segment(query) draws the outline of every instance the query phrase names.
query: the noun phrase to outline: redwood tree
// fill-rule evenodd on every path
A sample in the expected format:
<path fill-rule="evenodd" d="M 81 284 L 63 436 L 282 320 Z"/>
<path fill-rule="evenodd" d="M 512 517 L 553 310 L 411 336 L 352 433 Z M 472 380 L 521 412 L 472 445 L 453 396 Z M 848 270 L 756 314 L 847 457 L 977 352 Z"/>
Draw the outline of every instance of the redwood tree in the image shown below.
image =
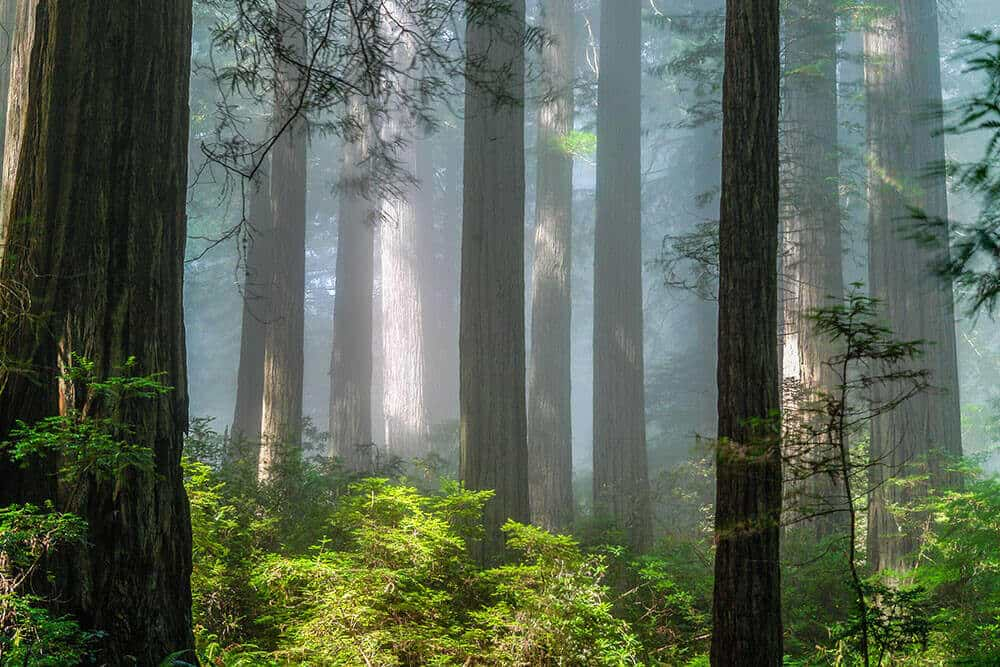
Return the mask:
<path fill-rule="evenodd" d="M 340 183 L 341 195 L 338 217 L 338 235 L 331 371 L 330 431 L 334 454 L 338 455 L 349 470 L 364 472 L 372 468 L 372 397 L 373 347 L 372 340 L 375 219 L 369 191 L 369 179 L 366 158 L 368 147 L 368 120 L 366 107 L 355 97 L 350 112 L 355 121 L 356 133 L 346 139 Z"/>
<path fill-rule="evenodd" d="M 391 156 L 405 173 L 401 183 L 387 193 L 382 205 L 383 218 L 379 236 L 381 256 L 383 371 L 383 412 L 385 420 L 385 442 L 387 453 L 405 459 L 425 456 L 429 450 L 429 427 L 424 391 L 424 287 L 421 254 L 421 238 L 430 222 L 428 208 L 422 205 L 421 184 L 417 183 L 418 153 L 427 150 L 426 143 L 418 140 L 416 122 L 402 102 L 408 97 L 418 95 L 418 73 L 411 71 L 416 52 L 416 44 L 409 32 L 413 30 L 410 9 L 400 2 L 393 1 L 383 4 L 385 37 L 394 45 L 390 71 L 387 76 L 391 92 L 385 121 L 382 128 L 384 142 L 395 147 Z"/>
<path fill-rule="evenodd" d="M 525 0 L 510 0 L 500 12 L 492 2 L 471 2 L 466 34 L 467 72 L 465 120 L 460 336 L 460 475 L 469 489 L 493 489 L 496 495 L 485 505 L 485 538 L 473 548 L 479 562 L 494 562 L 503 556 L 502 525 L 509 519 L 525 522 L 529 519 L 527 438 L 525 392 L 524 263 L 524 62 Z"/>
<path fill-rule="evenodd" d="M 789 4 L 784 14 L 785 70 L 782 109 L 782 196 L 783 247 L 784 375 L 794 388 L 788 397 L 789 420 L 808 419 L 815 400 L 837 392 L 840 380 L 828 363 L 838 348 L 825 337 L 813 334 L 812 311 L 841 303 L 843 295 L 842 249 L 839 189 L 837 67 L 837 18 L 835 5 L 827 0 L 808 0 Z M 796 479 L 790 512 L 813 517 L 810 526 L 821 536 L 831 532 L 846 519 L 843 483 L 829 473 L 833 453 L 824 442 L 785 443 Z"/>
<path fill-rule="evenodd" d="M 59 373 L 81 356 L 90 359 L 99 378 L 112 375 L 132 356 L 140 373 L 163 373 L 162 381 L 173 388 L 167 395 L 126 405 L 116 415 L 94 414 L 123 421 L 133 442 L 153 450 L 152 470 L 130 469 L 116 479 L 88 479 L 76 495 L 56 488 L 54 462 L 1 471 L 0 503 L 52 500 L 58 509 L 81 515 L 88 523 L 87 546 L 67 551 L 54 564 L 53 599 L 58 612 L 71 614 L 84 628 L 102 633 L 95 636 L 99 664 L 157 664 L 173 651 L 192 649 L 190 576 L 191 566 L 190 520 L 180 463 L 183 434 L 188 424 L 182 292 L 186 227 L 185 216 L 192 5 L 184 0 L 139 0 L 110 4 L 94 0 L 26 0 L 20 4 L 12 65 L 10 110 L 4 165 L 2 236 L 6 245 L 0 263 L 5 318 L 0 349 L 20 367 L 0 367 L 0 441 L 18 419 L 29 423 L 80 406 L 71 387 L 57 381 Z M 11 291 L 26 298 L 15 301 L 28 309 L 12 308 Z"/>
<path fill-rule="evenodd" d="M 265 162 L 258 171 L 256 178 L 248 185 L 249 189 L 246 222 L 248 226 L 243 253 L 245 265 L 243 291 L 241 338 L 236 397 L 231 435 L 232 441 L 255 462 L 261 434 L 265 346 L 267 327 L 271 317 L 270 289 L 273 278 L 272 259 L 272 215 L 270 203 L 270 182 L 269 171 Z"/>
<path fill-rule="evenodd" d="M 715 531 L 716 550 L 711 655 L 712 665 L 777 666 L 783 663 L 779 551 L 779 526 L 782 502 L 782 463 L 778 436 L 779 386 L 777 312 L 779 46 L 779 0 L 731 0 L 727 2 L 723 96 L 723 141 L 720 228 L 718 375 L 719 405 Z"/>
<path fill-rule="evenodd" d="M 259 464 L 259 478 L 269 480 L 295 457 L 301 444 L 303 399 L 306 191 L 306 158 L 309 127 L 300 112 L 301 87 L 305 84 L 305 0 L 276 0 L 276 16 L 280 36 L 275 57 L 275 116 L 278 126 L 285 128 L 278 136 L 271 151 L 271 197 L 273 228 L 273 279 L 271 289 L 272 306 L 265 341 L 263 407 Z"/>
<path fill-rule="evenodd" d="M 640 102 L 641 66 L 641 0 L 622 0 L 602 3 L 600 22 L 600 71 L 598 83 L 594 298 L 593 487 L 595 512 L 611 520 L 615 526 L 625 531 L 631 546 L 641 548 L 648 540 L 651 522 L 646 448 L 643 331 L 642 257 L 641 244 L 641 111 Z"/>
<path fill-rule="evenodd" d="M 573 0 L 554 0 L 542 8 L 542 25 L 547 37 L 542 53 L 544 97 L 538 112 L 536 213 L 531 302 L 531 357 L 529 367 L 528 437 L 530 462 L 529 479 L 532 522 L 551 530 L 565 530 L 573 517 L 571 409 L 571 293 L 572 179 L 573 157 L 566 147 L 566 140 L 573 129 L 574 37 Z"/>
<path fill-rule="evenodd" d="M 948 209 L 946 181 L 933 167 L 944 162 L 944 142 L 941 130 L 941 91 L 936 0 L 895 0 L 871 23 L 865 36 L 865 83 L 868 112 L 869 211 L 869 269 L 871 294 L 882 303 L 888 325 L 899 340 L 925 340 L 924 353 L 915 363 L 929 372 L 929 381 L 938 391 L 921 393 L 873 420 L 871 442 L 872 467 L 868 547 L 870 564 L 877 568 L 902 568 L 918 544 L 914 532 L 902 530 L 889 506 L 919 499 L 931 487 L 942 488 L 958 481 L 947 470 L 948 458 L 962 455 L 953 297 L 951 282 L 938 274 L 934 267 L 948 252 L 948 226 L 922 227 L 913 214 L 918 210 L 934 219 L 946 220 Z M 927 480 L 904 484 L 885 483 L 888 478 L 928 472 Z M 877 387 L 876 397 L 898 395 L 899 386 Z"/>

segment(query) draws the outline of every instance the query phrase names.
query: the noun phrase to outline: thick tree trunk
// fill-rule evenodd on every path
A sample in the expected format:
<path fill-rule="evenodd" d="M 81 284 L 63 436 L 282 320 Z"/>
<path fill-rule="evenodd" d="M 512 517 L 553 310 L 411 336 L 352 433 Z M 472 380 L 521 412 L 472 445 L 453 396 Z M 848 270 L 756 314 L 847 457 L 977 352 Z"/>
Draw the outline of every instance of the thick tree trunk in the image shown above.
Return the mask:
<path fill-rule="evenodd" d="M 474 548 L 475 558 L 485 564 L 502 559 L 505 546 L 500 528 L 509 519 L 525 522 L 529 519 L 527 438 L 525 391 L 524 268 L 524 58 L 522 42 L 525 30 L 524 0 L 510 0 L 509 10 L 489 19 L 469 20 L 465 41 L 468 56 L 466 101 L 460 333 L 461 479 L 471 489 L 491 489 L 496 492 L 485 508 L 485 537 Z"/>
<path fill-rule="evenodd" d="M 271 317 L 270 288 L 273 280 L 272 217 L 270 202 L 270 180 L 268 167 L 263 164 L 254 182 L 249 185 L 247 220 L 249 227 L 243 255 L 245 264 L 243 295 L 240 355 L 234 416 L 230 434 L 232 445 L 228 454 L 256 466 L 261 433 L 263 399 L 265 346 L 267 327 Z"/>
<path fill-rule="evenodd" d="M 528 409 L 529 479 L 532 521 L 537 525 L 556 531 L 568 529 L 573 517 L 571 408 L 571 292 L 572 180 L 573 158 L 563 143 L 573 129 L 574 37 L 573 0 L 555 0 L 542 8 L 542 24 L 548 39 L 542 50 L 544 98 L 539 110 L 536 151 L 538 155 L 536 219 L 532 278 L 531 361 L 529 365 L 529 405 Z"/>
<path fill-rule="evenodd" d="M 429 225 L 428 211 L 419 208 L 420 185 L 413 180 L 403 182 L 383 203 L 383 223 L 380 236 L 381 254 L 384 372 L 384 392 L 385 442 L 388 455 L 406 460 L 425 456 L 429 451 L 429 432 L 424 394 L 424 307 L 419 246 L 422 230 Z M 415 56 L 415 45 L 406 32 L 409 26 L 405 8 L 397 2 L 386 2 L 383 10 L 389 16 L 384 25 L 391 26 L 389 37 L 396 46 L 392 56 L 397 73 L 393 74 L 394 97 L 415 94 L 411 80 L 416 74 L 408 70 Z M 426 149 L 417 140 L 415 124 L 397 98 L 392 100 L 387 119 L 382 129 L 385 141 L 398 147 L 394 158 L 407 175 L 415 179 L 417 167 L 417 151 Z"/>
<path fill-rule="evenodd" d="M 372 437 L 372 394 L 373 348 L 372 344 L 375 216 L 369 198 L 367 155 L 367 119 L 358 115 L 368 113 L 362 104 L 354 103 L 352 111 L 360 120 L 360 134 L 345 143 L 338 224 L 338 240 L 336 266 L 336 287 L 333 324 L 334 329 L 331 374 L 330 432 L 334 451 L 349 471 L 369 472 L 373 464 Z"/>
<path fill-rule="evenodd" d="M 835 7 L 827 0 L 810 0 L 791 5 L 784 16 L 785 70 L 782 111 L 783 167 L 782 182 L 784 346 L 783 362 L 785 383 L 790 389 L 785 399 L 786 420 L 823 421 L 825 416 L 814 414 L 816 402 L 837 393 L 840 381 L 828 362 L 837 351 L 836 344 L 814 333 L 810 314 L 816 309 L 839 304 L 843 297 L 842 245 L 838 184 L 839 178 L 837 92 L 837 32 Z M 836 453 L 813 437 L 793 438 L 785 444 L 793 479 L 789 491 L 787 509 L 794 517 L 813 517 L 809 525 L 823 537 L 843 526 L 847 515 L 843 483 L 829 473 Z M 815 428 L 798 429 L 792 424 L 788 433 L 814 433 Z"/>
<path fill-rule="evenodd" d="M 779 46 L 779 0 L 728 0 L 727 9 L 723 95 L 723 167 L 720 230 L 719 335 L 718 375 L 719 413 L 715 534 L 716 550 L 711 661 L 716 666 L 777 666 L 782 664 L 782 636 L 779 549 L 779 526 L 782 502 L 782 465 L 778 432 L 779 382 L 777 327 L 777 294 Z"/>
<path fill-rule="evenodd" d="M 629 544 L 639 550 L 648 542 L 651 526 L 646 444 L 642 293 L 641 210 L 641 130 L 640 126 L 641 36 L 641 0 L 622 0 L 602 3 L 600 25 L 600 71 L 598 87 L 594 301 L 593 488 L 595 513 L 612 521 L 614 526 L 626 532 Z"/>
<path fill-rule="evenodd" d="M 159 398 L 134 402 L 117 415 L 132 430 L 132 441 L 153 449 L 154 470 L 130 470 L 116 480 L 88 481 L 72 499 L 52 487 L 55 469 L 3 469 L 0 504 L 50 498 L 59 509 L 76 513 L 88 521 L 88 545 L 60 557 L 52 585 L 58 613 L 71 614 L 84 628 L 103 632 L 97 638 L 98 664 L 157 664 L 171 652 L 193 648 L 190 605 L 191 534 L 180 463 L 183 434 L 188 421 L 182 296 L 188 127 L 188 97 L 192 6 L 181 0 L 138 0 L 113 5 L 89 0 L 27 0 L 21 4 L 12 67 L 11 103 L 4 163 L 2 228 L 7 247 L 0 265 L 0 281 L 5 297 L 15 292 L 27 298 L 28 312 L 16 311 L 6 299 L 0 349 L 26 365 L 22 372 L 0 367 L 0 441 L 17 419 L 30 422 L 74 406 L 74 395 L 60 392 L 57 376 L 78 355 L 94 361 L 96 374 L 107 377 L 134 355 L 139 373 L 161 372 L 173 391 Z"/>
<path fill-rule="evenodd" d="M 298 456 L 301 445 L 303 398 L 306 190 L 306 155 L 308 140 L 308 128 L 304 117 L 298 116 L 291 120 L 274 145 L 271 154 L 271 199 L 274 234 L 273 241 L 273 260 L 272 307 L 265 345 L 263 408 L 258 476 L 262 480 L 269 480 Z M 301 95 L 302 75 L 300 68 L 305 50 L 304 21 L 304 0 L 277 0 L 277 17 L 283 41 L 276 66 L 275 115 L 279 127 L 293 116 Z"/>
<path fill-rule="evenodd" d="M 953 298 L 951 284 L 936 273 L 933 265 L 947 253 L 947 228 L 921 229 L 913 219 L 913 209 L 946 220 L 948 208 L 945 176 L 929 174 L 945 158 L 940 113 L 942 105 L 936 3 L 932 0 L 893 2 L 888 13 L 876 20 L 865 37 L 870 219 L 869 271 L 872 295 L 882 302 L 887 323 L 897 339 L 926 341 L 923 355 L 913 366 L 929 370 L 929 382 L 940 391 L 925 392 L 873 420 L 871 445 L 872 467 L 869 512 L 869 561 L 874 568 L 903 568 L 917 545 L 917 534 L 902 530 L 888 506 L 918 500 L 932 487 L 940 488 L 957 482 L 946 470 L 947 458 L 962 455 Z M 928 483 L 902 484 L 885 483 L 888 478 L 918 474 L 929 472 Z M 879 403 L 901 392 L 904 388 L 889 384 L 875 397 Z M 934 244 L 913 237 L 933 233 Z"/>
<path fill-rule="evenodd" d="M 407 460 L 425 456 L 429 451 L 429 432 L 424 394 L 424 377 L 423 298 L 419 266 L 421 261 L 418 250 L 420 228 L 429 221 L 419 218 L 416 204 L 417 186 L 408 186 L 399 196 L 391 198 L 384 203 L 385 216 L 380 235 L 382 288 L 383 356 L 383 406 L 385 425 L 385 443 L 387 454 Z M 411 144 L 403 149 L 404 155 L 396 156 L 409 170 L 415 167 L 416 147 Z"/>

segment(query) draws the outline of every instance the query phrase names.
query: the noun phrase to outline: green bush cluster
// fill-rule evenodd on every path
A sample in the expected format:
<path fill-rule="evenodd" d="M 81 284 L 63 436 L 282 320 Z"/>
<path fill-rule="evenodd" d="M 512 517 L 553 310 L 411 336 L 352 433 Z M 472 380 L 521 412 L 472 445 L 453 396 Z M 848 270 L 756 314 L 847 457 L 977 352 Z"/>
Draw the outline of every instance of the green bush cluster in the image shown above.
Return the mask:
<path fill-rule="evenodd" d="M 251 519 L 237 505 L 224 503 L 225 483 L 205 464 L 190 462 L 186 465 L 195 539 L 195 615 L 203 658 L 216 664 L 313 664 L 317 665 L 580 664 L 607 665 L 637 664 L 640 646 L 625 622 L 613 616 L 610 592 L 601 583 L 604 569 L 600 557 L 584 554 L 573 539 L 512 522 L 505 527 L 510 548 L 519 555 L 512 563 L 488 570 L 477 567 L 468 556 L 467 544 L 478 537 L 481 512 L 491 493 L 469 491 L 450 481 L 436 494 L 421 493 L 411 486 L 372 477 L 349 484 L 343 495 L 326 505 L 325 534 L 304 551 L 280 548 L 269 553 L 261 549 L 253 526 L 269 512 L 260 506 Z"/>
<path fill-rule="evenodd" d="M 335 462 L 316 457 L 291 463 L 272 483 L 258 484 L 253 457 L 203 422 L 194 423 L 184 467 L 193 528 L 193 609 L 199 661 L 213 666 L 356 665 L 705 665 L 711 628 L 712 554 L 710 517 L 711 469 L 707 459 L 678 466 L 661 480 L 678 515 L 647 554 L 630 554 L 615 533 L 584 515 L 573 529 L 579 539 L 512 522 L 505 526 L 510 560 L 485 570 L 470 559 L 468 545 L 481 537 L 481 514 L 492 493 L 469 491 L 448 477 L 448 465 L 409 465 L 407 479 L 396 462 L 379 477 L 359 478 L 345 473 Z M 867 609 L 865 619 L 874 656 L 883 664 L 932 665 L 1000 665 L 1000 482 L 966 468 L 964 485 L 897 511 L 926 526 L 916 568 L 906 573 L 874 573 L 862 562 Z M 87 664 L 94 634 L 60 611 L 52 566 L 63 552 L 86 548 L 88 526 L 70 508 L 51 504 L 0 507 L 0 666 Z M 86 478 L 113 481 L 126 470 L 147 468 L 149 452 L 129 444 L 129 433 L 114 416 L 124 400 L 149 398 L 168 390 L 152 376 L 97 379 L 83 362 L 70 380 L 80 386 L 81 406 L 34 424 L 18 424 L 1 449 L 24 466 L 59 452 L 63 464 L 52 472 L 69 493 Z M 783 538 L 783 605 L 788 665 L 858 665 L 859 626 L 842 535 L 817 542 L 812 531 L 789 526 Z M 166 656 L 164 664 L 187 664 L 190 655 Z M 97 400 L 104 404 L 98 418 L 87 407 Z M 308 429 L 310 441 L 322 442 L 323 436 Z"/>

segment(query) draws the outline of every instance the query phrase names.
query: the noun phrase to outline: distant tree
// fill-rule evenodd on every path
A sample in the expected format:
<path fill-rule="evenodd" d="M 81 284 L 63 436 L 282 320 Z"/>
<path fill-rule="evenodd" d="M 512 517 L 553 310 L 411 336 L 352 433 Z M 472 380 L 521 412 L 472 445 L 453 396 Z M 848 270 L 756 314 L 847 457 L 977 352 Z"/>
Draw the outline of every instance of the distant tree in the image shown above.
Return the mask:
<path fill-rule="evenodd" d="M 468 62 L 465 119 L 460 344 L 461 480 L 472 490 L 494 489 L 495 495 L 484 508 L 485 538 L 473 548 L 479 562 L 494 562 L 504 556 L 504 539 L 501 528 L 508 519 L 525 522 L 529 519 L 527 433 L 525 395 L 524 260 L 524 70 L 525 0 L 510 0 L 498 8 L 497 3 L 476 1 L 469 4 L 466 44 Z"/>
<path fill-rule="evenodd" d="M 711 659 L 713 666 L 779 665 L 783 664 L 779 550 L 779 527 L 782 503 L 782 461 L 778 434 L 779 384 L 777 321 L 778 172 L 779 46 L 779 0 L 729 0 L 727 7 L 723 101 L 723 138 L 719 268 L 719 349 L 718 360 L 719 416 L 716 474 L 715 542 L 716 546 Z"/>
<path fill-rule="evenodd" d="M 421 252 L 425 315 L 424 320 L 425 333 L 424 396 L 432 429 L 452 423 L 457 419 L 459 406 L 459 358 L 458 354 L 462 183 L 462 143 L 454 138 L 460 131 L 449 127 L 438 130 L 423 151 L 418 151 L 417 177 L 420 183 L 420 207 L 433 211 L 422 231 Z"/>
<path fill-rule="evenodd" d="M 242 255 L 245 264 L 244 275 L 239 367 L 238 372 L 233 422 L 230 435 L 233 446 L 240 452 L 230 451 L 231 455 L 246 456 L 256 469 L 261 433 L 264 383 L 264 364 L 266 333 L 271 316 L 271 299 L 270 292 L 273 279 L 272 223 L 269 170 L 265 162 L 255 178 L 248 186 L 250 190 L 247 217 L 250 228 Z"/>
<path fill-rule="evenodd" d="M 265 340 L 263 405 L 259 474 L 261 480 L 269 480 L 296 455 L 301 444 L 303 399 L 306 191 L 306 158 L 309 129 L 299 107 L 306 84 L 302 64 L 306 51 L 305 17 L 306 11 L 304 0 L 277 0 L 276 22 L 279 39 L 275 47 L 284 55 L 278 59 L 274 93 L 275 123 L 286 128 L 276 137 L 271 153 L 271 198 L 273 229 L 273 279 L 271 289 L 272 304 Z"/>
<path fill-rule="evenodd" d="M 942 220 L 947 220 L 947 190 L 944 176 L 932 168 L 944 162 L 937 10 L 936 0 L 893 1 L 869 23 L 865 37 L 870 219 L 869 281 L 872 295 L 885 305 L 887 324 L 901 338 L 929 343 L 920 364 L 930 372 L 930 383 L 940 390 L 916 397 L 897 410 L 876 417 L 872 422 L 871 457 L 881 464 L 872 469 L 868 546 L 870 564 L 877 569 L 904 567 L 917 545 L 917 535 L 901 531 L 890 505 L 907 504 L 927 494 L 929 488 L 949 486 L 957 480 L 948 470 L 948 458 L 961 456 L 961 433 L 952 284 L 934 270 L 948 255 L 948 227 L 924 228 L 916 210 Z M 925 481 L 903 484 L 888 483 L 889 479 L 923 472 L 929 473 Z M 897 390 L 890 384 L 884 390 L 892 394 Z"/>
<path fill-rule="evenodd" d="M 785 51 L 781 126 L 782 148 L 782 250 L 783 362 L 787 407 L 786 420 L 803 417 L 796 408 L 800 398 L 814 392 L 832 392 L 838 381 L 826 361 L 835 353 L 834 342 L 815 333 L 808 319 L 813 310 L 840 302 L 843 292 L 841 221 L 839 195 L 837 55 L 838 43 L 836 6 L 826 0 L 809 0 L 788 3 L 783 15 Z M 786 460 L 791 462 L 785 477 L 794 479 L 788 492 L 794 495 L 792 504 L 809 513 L 808 507 L 827 504 L 842 496 L 836 476 L 810 475 L 809 460 L 827 457 L 831 454 L 815 449 L 791 452 L 786 450 Z M 836 529 L 836 521 L 843 518 L 843 512 L 818 513 L 811 525 L 821 537 Z"/>
<path fill-rule="evenodd" d="M 600 66 L 598 81 L 596 206 L 594 280 L 594 478 L 593 483 L 595 512 L 610 519 L 616 527 L 626 532 L 629 544 L 639 550 L 648 543 L 651 526 L 645 426 L 641 228 L 641 12 L 641 0 L 601 3 Z"/>
<path fill-rule="evenodd" d="M 392 63 L 385 82 L 388 98 L 384 124 L 381 130 L 384 144 L 394 147 L 392 158 L 403 171 L 402 178 L 387 191 L 382 203 L 382 223 L 380 231 L 382 292 L 383 393 L 385 424 L 384 440 L 387 453 L 405 459 L 425 456 L 429 450 L 429 432 L 424 391 L 424 286 L 420 243 L 424 228 L 430 224 L 430 209 L 421 206 L 421 188 L 434 186 L 416 182 L 418 152 L 427 150 L 427 144 L 419 139 L 420 130 L 403 101 L 414 94 L 413 89 L 419 85 L 420 72 L 411 69 L 415 58 L 417 45 L 413 37 L 405 1 L 383 2 L 383 29 L 393 34 L 386 39 L 395 44 Z"/>
<path fill-rule="evenodd" d="M 546 41 L 542 48 L 542 100 L 539 107 L 536 151 L 538 156 L 535 233 L 531 293 L 531 356 L 529 368 L 528 438 L 530 463 L 529 478 L 532 522 L 549 530 L 566 530 L 573 518 L 571 406 L 571 302 L 573 155 L 568 144 L 573 131 L 575 42 L 573 0 L 555 0 L 542 8 L 542 24 Z"/>
<path fill-rule="evenodd" d="M 82 411 L 93 417 L 116 418 L 131 445 L 151 451 L 151 467 L 108 477 L 86 474 L 71 495 L 57 482 L 57 462 L 50 457 L 33 466 L 0 468 L 0 504 L 52 501 L 57 511 L 75 514 L 87 523 L 85 548 L 69 548 L 57 555 L 51 587 L 57 612 L 72 615 L 84 630 L 96 631 L 97 663 L 158 665 L 171 652 L 194 649 L 191 627 L 191 529 L 180 464 L 183 434 L 187 427 L 187 395 L 182 295 L 186 230 L 188 112 L 193 4 L 184 0 L 142 0 L 112 4 L 90 0 L 27 0 L 20 2 L 13 56 L 5 162 L 8 169 L 2 192 L 0 287 L 2 303 L 0 351 L 16 364 L 0 366 L 0 442 L 6 441 L 19 421 L 32 425 L 45 418 Z M 104 393 L 96 398 L 65 377 L 84 356 L 99 379 L 111 377 L 114 369 L 129 366 L 141 374 L 161 373 L 158 379 L 173 389 L 147 401 L 117 405 Z"/>
<path fill-rule="evenodd" d="M 340 181 L 340 203 L 337 221 L 338 233 L 331 369 L 330 433 L 333 451 L 349 470 L 363 472 L 371 470 L 373 461 L 372 442 L 373 317 L 374 246 L 376 217 L 371 197 L 370 174 L 366 159 L 371 129 L 367 106 L 355 99 L 350 110 L 355 123 L 354 135 L 348 137 L 345 143 Z"/>

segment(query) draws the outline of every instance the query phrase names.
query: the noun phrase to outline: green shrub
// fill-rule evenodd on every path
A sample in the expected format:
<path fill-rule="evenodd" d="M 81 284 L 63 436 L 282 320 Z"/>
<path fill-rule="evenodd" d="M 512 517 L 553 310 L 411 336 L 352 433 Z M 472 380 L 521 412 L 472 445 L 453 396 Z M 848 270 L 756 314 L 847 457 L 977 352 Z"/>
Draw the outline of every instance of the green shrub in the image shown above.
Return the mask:
<path fill-rule="evenodd" d="M 541 529 L 509 521 L 504 527 L 508 547 L 522 555 L 517 562 L 483 572 L 481 577 L 491 592 L 489 605 L 472 613 L 474 626 L 466 635 L 475 638 L 479 648 L 475 659 L 493 664 L 518 665 L 620 665 L 637 664 L 641 647 L 625 621 L 613 617 L 609 592 L 601 583 L 605 571 L 601 558 L 583 554 L 575 540 L 566 536 L 553 535 Z"/>
<path fill-rule="evenodd" d="M 945 492 L 932 498 L 927 505 L 932 523 L 920 555 L 920 563 L 913 575 L 914 581 L 928 590 L 936 610 L 933 616 L 936 628 L 932 638 L 956 664 L 981 665 L 1000 664 L 1000 478 L 982 479 L 971 478 L 963 489 Z"/>

